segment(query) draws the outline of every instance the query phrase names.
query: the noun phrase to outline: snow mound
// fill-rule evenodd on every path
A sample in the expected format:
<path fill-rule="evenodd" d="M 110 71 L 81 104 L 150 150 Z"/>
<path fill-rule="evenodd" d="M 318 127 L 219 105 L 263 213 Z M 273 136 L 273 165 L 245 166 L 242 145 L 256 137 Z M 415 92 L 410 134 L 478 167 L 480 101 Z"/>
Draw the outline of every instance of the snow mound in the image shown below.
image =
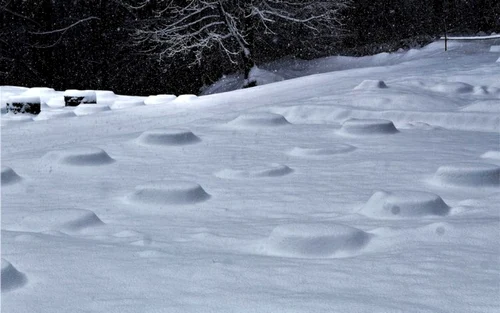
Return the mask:
<path fill-rule="evenodd" d="M 14 96 L 10 96 L 8 100 L 8 103 L 40 103 L 40 98 L 39 96 L 27 95 L 18 95 Z"/>
<path fill-rule="evenodd" d="M 159 205 L 178 204 L 178 205 L 195 203 L 207 200 L 210 196 L 199 184 L 191 182 L 179 181 L 158 181 L 142 185 L 136 186 L 135 191 L 129 198 L 130 201 L 137 203 Z"/>
<path fill-rule="evenodd" d="M 393 192 L 379 191 L 373 194 L 367 202 L 361 209 L 361 213 L 367 216 L 375 218 L 406 218 L 433 215 L 443 216 L 449 213 L 450 207 L 443 201 L 441 197 L 435 194 L 426 192 L 402 190 Z"/>
<path fill-rule="evenodd" d="M 474 91 L 474 86 L 471 85 L 466 83 L 460 82 L 447 82 L 445 83 L 438 84 L 436 85 L 431 87 L 431 90 L 438 92 L 450 94 L 470 93 Z"/>
<path fill-rule="evenodd" d="M 186 103 L 194 101 L 198 99 L 198 96 L 197 96 L 193 94 L 183 94 L 185 95 L 180 95 L 172 101 L 175 103 Z"/>
<path fill-rule="evenodd" d="M 500 63 L 500 57 L 499 57 L 496 62 L 496 63 Z"/>
<path fill-rule="evenodd" d="M 75 108 L 74 112 L 76 115 L 81 116 L 88 115 L 110 110 L 110 108 L 108 105 L 104 104 L 86 103 L 82 103 Z"/>
<path fill-rule="evenodd" d="M 1 184 L 2 186 L 6 185 L 13 184 L 23 179 L 11 168 L 6 166 L 2 166 L 1 169 Z"/>
<path fill-rule="evenodd" d="M 272 127 L 290 125 L 290 124 L 285 117 L 279 114 L 269 113 L 264 112 L 262 113 L 249 113 L 240 115 L 236 118 L 228 123 L 228 125 L 238 127 L 248 128 L 257 127 Z"/>
<path fill-rule="evenodd" d="M 188 129 L 154 129 L 143 132 L 137 139 L 137 143 L 144 145 L 174 146 L 192 144 L 196 143 L 202 140 L 194 134 Z"/>
<path fill-rule="evenodd" d="M 144 101 L 145 104 L 148 105 L 154 105 L 167 103 L 172 101 L 176 99 L 177 97 L 174 95 L 153 95 L 155 96 L 150 96 L 146 99 Z"/>
<path fill-rule="evenodd" d="M 399 132 L 394 125 L 392 121 L 388 120 L 376 119 L 353 119 L 345 120 L 339 132 L 340 134 L 349 135 L 372 135 L 393 134 Z"/>
<path fill-rule="evenodd" d="M 354 90 L 366 90 L 383 89 L 388 88 L 388 87 L 384 81 L 380 80 L 364 80 L 364 81 L 354 88 Z"/>
<path fill-rule="evenodd" d="M 52 151 L 46 154 L 44 158 L 51 160 L 56 160 L 60 164 L 75 166 L 98 166 L 113 163 L 115 160 L 110 157 L 105 151 L 99 148 L 93 147 L 78 147 L 65 150 Z"/>
<path fill-rule="evenodd" d="M 500 160 L 500 151 L 496 151 L 492 150 L 493 151 L 488 151 L 480 156 L 482 157 L 480 158 L 487 158 L 489 159 Z"/>
<path fill-rule="evenodd" d="M 492 164 L 482 163 L 458 163 L 454 164 L 439 167 L 434 176 L 435 183 L 446 185 L 464 186 L 473 187 L 479 187 L 496 186 L 500 185 L 500 167 Z"/>
<path fill-rule="evenodd" d="M 54 110 L 42 110 L 39 115 L 33 118 L 35 121 L 39 121 L 46 120 L 62 118 L 74 117 L 77 115 L 72 111 L 60 109 L 56 109 Z"/>
<path fill-rule="evenodd" d="M 239 178 L 256 178 L 277 177 L 284 176 L 289 174 L 293 172 L 291 168 L 285 165 L 277 164 L 271 164 L 270 166 L 264 167 L 258 167 L 247 170 L 243 170 L 225 169 L 215 174 L 217 177 L 224 178 L 234 179 Z"/>
<path fill-rule="evenodd" d="M 114 101 L 114 103 L 109 106 L 112 110 L 120 109 L 124 109 L 133 107 L 142 106 L 144 105 L 144 101 L 140 99 L 132 99 L 130 100 L 118 100 Z"/>
<path fill-rule="evenodd" d="M 346 144 L 342 144 L 339 143 L 335 144 L 330 144 L 330 148 L 309 148 L 295 147 L 287 153 L 291 156 L 306 158 L 320 158 L 338 154 L 347 153 L 355 150 L 356 147 Z"/>
<path fill-rule="evenodd" d="M 370 241 L 370 235 L 359 229 L 339 224 L 313 223 L 315 224 L 297 224 L 281 225 L 274 228 L 267 240 L 266 245 L 266 250 L 267 254 L 287 257 L 310 258 L 322 258 L 346 256 L 363 248 Z"/>
<path fill-rule="evenodd" d="M 27 216 L 20 222 L 20 226 L 27 231 L 33 232 L 56 231 L 68 231 L 73 232 L 82 230 L 86 228 L 103 225 L 104 224 L 95 213 L 89 210 L 81 209 L 53 209 L 32 214 Z"/>
<path fill-rule="evenodd" d="M 23 286 L 27 281 L 26 276 L 17 270 L 10 262 L 3 258 L 1 260 L 1 292 L 6 292 Z"/>
<path fill-rule="evenodd" d="M 499 52 L 500 52 L 500 45 L 493 45 L 491 46 L 489 51 L 492 52 L 496 53 Z"/>

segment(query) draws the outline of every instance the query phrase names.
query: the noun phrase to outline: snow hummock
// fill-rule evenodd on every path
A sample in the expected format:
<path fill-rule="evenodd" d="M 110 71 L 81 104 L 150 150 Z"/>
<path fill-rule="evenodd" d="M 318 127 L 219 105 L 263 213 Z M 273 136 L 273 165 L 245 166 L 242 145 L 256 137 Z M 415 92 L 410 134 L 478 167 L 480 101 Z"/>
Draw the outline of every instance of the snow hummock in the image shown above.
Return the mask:
<path fill-rule="evenodd" d="M 295 147 L 291 149 L 288 153 L 290 156 L 306 158 L 319 158 L 326 157 L 334 155 L 347 153 L 355 150 L 356 147 L 346 144 L 336 143 L 338 144 L 331 144 L 326 148 L 319 148 L 299 147 Z"/>
<path fill-rule="evenodd" d="M 166 205 L 177 204 L 175 205 L 190 204 L 200 202 L 207 200 L 210 196 L 199 184 L 186 181 L 158 181 L 136 186 L 135 191 L 132 195 L 128 197 L 128 200 L 134 203 L 142 204 L 161 205 Z"/>
<path fill-rule="evenodd" d="M 393 134 L 398 132 L 392 121 L 387 120 L 375 119 L 348 119 L 342 123 L 342 126 L 338 133 L 346 135 L 376 135 Z"/>
<path fill-rule="evenodd" d="M 174 95 L 153 95 L 155 96 L 150 96 L 146 99 L 144 101 L 145 104 L 148 105 L 153 105 L 164 104 L 172 101 L 176 99 L 177 97 Z"/>
<path fill-rule="evenodd" d="M 500 186 L 500 167 L 496 165 L 476 162 L 461 162 L 448 165 L 444 165 L 439 167 L 434 176 L 435 183 L 447 185 L 475 187 Z"/>
<path fill-rule="evenodd" d="M 36 232 L 51 231 L 49 230 L 60 231 L 68 231 L 72 232 L 79 231 L 86 228 L 103 225 L 103 222 L 99 219 L 95 213 L 89 210 L 81 209 L 53 209 L 34 213 L 23 218 L 20 223 L 20 227 L 29 231 Z"/>
<path fill-rule="evenodd" d="M 323 258 L 334 257 L 340 255 L 345 256 L 349 253 L 355 252 L 363 248 L 370 241 L 370 235 L 359 229 L 340 224 L 330 223 L 315 223 L 311 224 L 292 224 L 280 225 L 274 228 L 266 242 L 266 253 L 270 255 L 274 255 L 286 257 L 309 258 Z"/>
<path fill-rule="evenodd" d="M 71 90 L 66 90 L 63 95 L 67 97 L 84 98 L 80 101 L 82 101 L 82 103 L 95 103 L 97 99 L 96 91 L 90 90 L 81 90 L 69 89 Z"/>
<path fill-rule="evenodd" d="M 1 260 L 1 292 L 4 293 L 23 286 L 27 281 L 26 276 L 22 273 L 17 270 L 10 262 L 3 258 Z"/>
<path fill-rule="evenodd" d="M 13 184 L 22 180 L 22 178 L 11 168 L 7 166 L 2 166 L 1 169 L 1 185 L 3 186 Z"/>
<path fill-rule="evenodd" d="M 73 166 L 97 166 L 109 164 L 115 161 L 102 149 L 94 147 L 76 147 L 71 149 L 52 151 L 45 155 L 45 159 L 61 164 Z"/>
<path fill-rule="evenodd" d="M 267 166 L 261 166 L 255 167 L 248 169 L 225 169 L 220 171 L 216 173 L 216 176 L 223 178 L 233 179 L 242 178 L 260 178 L 279 177 L 287 175 L 293 172 L 293 169 L 292 169 L 286 165 L 278 164 L 271 164 Z"/>
<path fill-rule="evenodd" d="M 250 113 L 242 114 L 237 117 L 228 123 L 228 125 L 236 127 L 250 128 L 271 127 L 282 126 L 290 124 L 285 117 L 279 114 L 270 113 L 264 112 L 260 112 L 258 113 Z"/>
<path fill-rule="evenodd" d="M 490 150 L 492 151 L 488 151 L 481 155 L 481 158 L 491 159 L 500 160 L 500 151 L 498 150 Z"/>
<path fill-rule="evenodd" d="M 443 216 L 448 214 L 450 208 L 442 199 L 441 197 L 435 194 L 427 192 L 406 190 L 388 192 L 386 191 L 379 191 L 373 194 L 369 200 L 365 203 L 361 209 L 361 213 L 374 218 L 400 218 L 417 217 L 431 215 Z"/>
<path fill-rule="evenodd" d="M 136 100 L 118 100 L 114 101 L 114 103 L 108 106 L 113 110 L 119 109 L 123 109 L 140 106 L 144 105 L 144 100 L 138 99 Z"/>
<path fill-rule="evenodd" d="M 188 129 L 181 129 L 173 128 L 171 129 L 157 129 L 149 130 L 144 132 L 137 138 L 137 142 L 143 145 L 166 146 L 174 146 L 192 144 L 196 143 L 202 140 L 194 134 Z"/>
<path fill-rule="evenodd" d="M 492 52 L 496 53 L 500 52 L 500 45 L 492 45 L 490 48 L 490 52 Z"/>
<path fill-rule="evenodd" d="M 384 81 L 380 80 L 364 80 L 364 81 L 354 88 L 354 90 L 364 90 L 383 89 L 388 88 L 388 87 Z"/>
<path fill-rule="evenodd" d="M 74 113 L 78 116 L 81 116 L 99 113 L 100 112 L 109 111 L 110 109 L 109 105 L 103 104 L 87 103 L 83 103 L 79 105 L 74 109 Z"/>

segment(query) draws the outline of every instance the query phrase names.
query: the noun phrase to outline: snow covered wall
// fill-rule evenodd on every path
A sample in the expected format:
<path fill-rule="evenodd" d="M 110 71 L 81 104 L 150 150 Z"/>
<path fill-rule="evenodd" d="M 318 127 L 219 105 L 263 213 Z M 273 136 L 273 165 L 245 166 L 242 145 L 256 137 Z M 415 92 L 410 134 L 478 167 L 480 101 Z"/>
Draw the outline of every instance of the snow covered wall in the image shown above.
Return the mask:
<path fill-rule="evenodd" d="M 334 57 L 302 64 L 302 70 L 285 62 L 272 73 L 288 79 L 249 89 L 198 97 L 193 95 L 137 97 L 121 96 L 109 91 L 96 91 L 96 102 L 65 108 L 63 92 L 39 88 L 1 87 L 2 310 L 6 312 L 330 312 L 497 312 L 500 307 L 500 211 L 500 70 L 498 41 L 451 42 L 446 54 L 440 41 L 420 50 L 348 59 Z M 39 96 L 42 102 L 40 115 L 4 113 L 9 96 Z M 293 79 L 320 70 L 324 73 Z"/>

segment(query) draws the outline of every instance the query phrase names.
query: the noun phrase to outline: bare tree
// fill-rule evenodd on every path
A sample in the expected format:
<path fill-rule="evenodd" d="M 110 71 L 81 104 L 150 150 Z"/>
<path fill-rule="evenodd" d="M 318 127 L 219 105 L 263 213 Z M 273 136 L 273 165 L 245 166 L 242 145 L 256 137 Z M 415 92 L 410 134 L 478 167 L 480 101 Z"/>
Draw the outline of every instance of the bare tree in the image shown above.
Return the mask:
<path fill-rule="evenodd" d="M 135 44 L 141 47 L 143 52 L 159 54 L 160 57 L 171 58 L 182 56 L 190 58 L 196 63 L 200 63 L 215 53 L 220 53 L 231 62 L 240 66 L 244 71 L 247 80 L 250 71 L 254 64 L 254 51 L 259 48 L 258 43 L 275 38 L 279 36 L 283 38 L 300 37 L 304 39 L 304 45 L 313 42 L 318 36 L 334 38 L 338 36 L 341 24 L 339 11 L 347 6 L 351 0 L 327 0 L 323 1 L 295 0 L 191 0 L 184 1 L 159 0 L 153 1 L 143 0 L 134 4 L 141 9 L 146 2 L 153 6 L 154 18 L 141 21 L 139 26 L 135 33 Z"/>

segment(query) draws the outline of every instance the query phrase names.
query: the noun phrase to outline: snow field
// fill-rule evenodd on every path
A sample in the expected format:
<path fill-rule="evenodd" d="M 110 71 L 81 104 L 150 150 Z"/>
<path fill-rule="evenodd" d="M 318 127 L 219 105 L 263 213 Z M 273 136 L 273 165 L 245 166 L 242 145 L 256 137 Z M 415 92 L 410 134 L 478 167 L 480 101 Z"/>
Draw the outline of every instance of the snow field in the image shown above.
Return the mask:
<path fill-rule="evenodd" d="M 27 276 L 15 283 L 16 291 L 1 294 L 3 310 L 22 313 L 63 311 L 110 312 L 415 312 L 496 312 L 498 307 L 498 241 L 498 119 L 493 108 L 500 95 L 496 90 L 498 73 L 487 48 L 480 46 L 476 55 L 451 42 L 448 55 L 436 50 L 416 51 L 402 55 L 384 54 L 356 61 L 379 66 L 397 58 L 407 63 L 317 75 L 241 91 L 192 99 L 180 105 L 147 102 L 158 98 L 122 97 L 106 91 L 97 104 L 111 106 L 119 101 L 145 102 L 146 106 L 82 117 L 54 118 L 34 123 L 22 123 L 8 114 L 2 116 L 2 161 L 20 172 L 27 183 L 6 187 L 2 168 L 2 254 Z M 352 90 L 365 80 L 379 82 L 382 77 L 390 88 L 366 87 Z M 73 112 L 74 108 L 60 109 L 49 107 L 46 112 Z M 13 95 L 30 89 L 8 89 Z M 4 267 L 2 263 L 2 293 L 4 289 Z"/>

